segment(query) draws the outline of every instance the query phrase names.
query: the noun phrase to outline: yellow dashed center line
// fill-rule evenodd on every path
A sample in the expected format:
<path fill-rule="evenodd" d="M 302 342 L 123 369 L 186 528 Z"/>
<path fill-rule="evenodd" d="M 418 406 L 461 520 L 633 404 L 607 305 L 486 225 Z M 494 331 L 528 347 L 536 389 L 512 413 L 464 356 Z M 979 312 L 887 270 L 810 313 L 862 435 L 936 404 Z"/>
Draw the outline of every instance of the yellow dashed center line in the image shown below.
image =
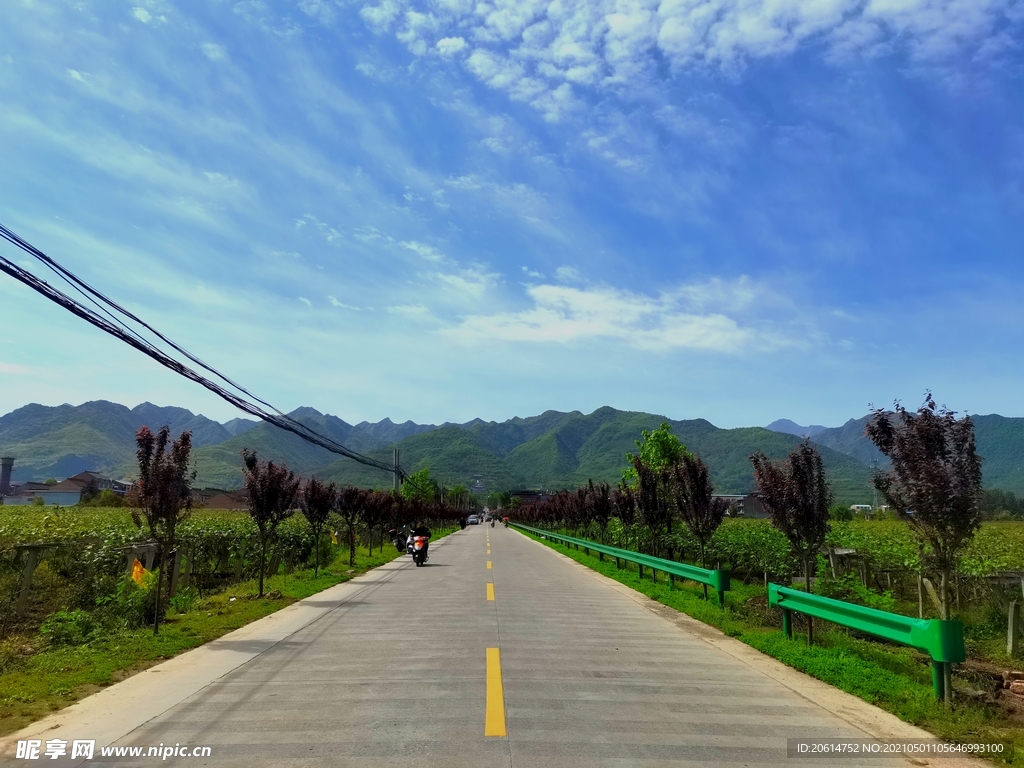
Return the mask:
<path fill-rule="evenodd" d="M 488 601 L 495 601 L 494 590 L 494 585 L 492 582 L 488 582 L 486 586 L 488 591 L 486 592 Z"/>
<path fill-rule="evenodd" d="M 486 648 L 486 699 L 485 722 L 485 737 L 507 737 L 499 648 Z"/>
<path fill-rule="evenodd" d="M 489 555 L 491 554 L 491 550 L 489 548 L 487 551 L 488 556 Z"/>
<path fill-rule="evenodd" d="M 487 569 L 492 569 L 492 562 L 488 560 L 486 565 Z"/>

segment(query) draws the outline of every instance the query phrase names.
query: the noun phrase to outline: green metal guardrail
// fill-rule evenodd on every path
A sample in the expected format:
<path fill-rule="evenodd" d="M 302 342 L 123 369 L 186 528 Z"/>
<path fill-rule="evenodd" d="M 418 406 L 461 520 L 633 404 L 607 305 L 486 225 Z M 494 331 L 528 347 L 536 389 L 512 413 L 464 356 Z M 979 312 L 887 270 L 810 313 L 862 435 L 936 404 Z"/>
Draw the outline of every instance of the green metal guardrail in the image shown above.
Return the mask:
<path fill-rule="evenodd" d="M 932 660 L 933 689 L 937 698 L 944 698 L 944 665 L 965 661 L 966 657 L 962 622 L 953 620 L 919 619 L 861 606 L 838 600 L 815 595 L 799 590 L 772 583 L 768 585 L 770 605 L 783 609 L 783 629 L 787 637 L 792 637 L 791 615 L 793 611 L 824 620 L 894 642 L 909 646 L 928 654 Z"/>
<path fill-rule="evenodd" d="M 636 563 L 643 578 L 643 567 L 649 567 L 653 573 L 661 571 L 669 576 L 670 586 L 674 585 L 674 578 L 678 577 L 708 585 L 716 590 L 719 605 L 724 607 L 724 592 L 730 589 L 730 571 L 723 569 L 711 570 L 597 543 L 592 541 L 563 535 L 515 523 L 509 523 L 513 527 L 546 538 L 573 545 L 578 549 L 584 549 L 588 554 L 592 550 L 599 553 L 602 560 L 604 555 L 614 557 L 617 562 L 623 561 Z"/>

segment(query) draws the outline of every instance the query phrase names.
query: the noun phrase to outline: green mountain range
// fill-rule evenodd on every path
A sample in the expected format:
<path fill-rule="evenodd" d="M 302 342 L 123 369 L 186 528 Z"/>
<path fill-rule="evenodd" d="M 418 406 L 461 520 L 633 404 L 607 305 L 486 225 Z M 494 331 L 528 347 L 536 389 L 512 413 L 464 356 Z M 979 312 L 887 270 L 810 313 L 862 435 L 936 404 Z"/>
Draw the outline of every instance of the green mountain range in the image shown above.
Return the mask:
<path fill-rule="evenodd" d="M 666 420 L 683 443 L 707 460 L 718 492 L 742 493 L 753 489 L 749 457 L 756 449 L 780 459 L 800 441 L 802 427 L 784 419 L 772 424 L 780 431 L 758 427 L 720 429 L 704 419 L 673 420 L 657 415 L 602 407 L 592 413 L 548 411 L 540 415 L 497 423 L 475 420 L 464 424 L 424 425 L 384 421 L 353 425 L 310 408 L 300 408 L 288 415 L 353 450 L 389 463 L 396 447 L 407 472 L 429 467 L 432 476 L 445 484 L 470 483 L 477 476 L 489 490 L 517 488 L 571 489 L 592 479 L 616 483 L 643 430 L 653 430 Z M 164 408 L 147 403 L 131 408 L 101 400 L 76 406 L 26 406 L 0 417 L 0 455 L 15 456 L 14 482 L 68 476 L 89 468 L 123 479 L 134 474 L 134 433 L 143 423 L 154 429 L 167 423 L 175 434 L 192 429 L 198 485 L 229 489 L 242 486 L 240 450 L 250 447 L 263 457 L 285 463 L 299 474 L 368 487 L 391 487 L 391 474 L 339 456 L 265 423 L 237 418 L 223 425 L 180 408 Z M 862 418 L 833 429 L 815 427 L 814 441 L 818 444 L 840 503 L 870 503 L 871 461 L 881 458 L 863 435 Z M 974 416 L 979 451 L 985 458 L 985 486 L 1024 494 L 1024 419 L 995 416 Z"/>

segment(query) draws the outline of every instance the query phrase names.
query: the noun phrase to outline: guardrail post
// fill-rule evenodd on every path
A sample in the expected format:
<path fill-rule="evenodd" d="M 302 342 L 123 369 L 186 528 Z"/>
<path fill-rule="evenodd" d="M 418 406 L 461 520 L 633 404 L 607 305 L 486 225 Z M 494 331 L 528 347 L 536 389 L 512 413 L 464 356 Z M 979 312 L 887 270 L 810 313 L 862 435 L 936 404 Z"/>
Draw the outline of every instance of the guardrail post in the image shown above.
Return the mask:
<path fill-rule="evenodd" d="M 643 578 L 643 568 L 642 564 L 638 563 L 637 562 L 639 577 L 641 581 Z"/>
<path fill-rule="evenodd" d="M 783 631 L 787 638 L 792 639 L 792 611 L 783 608 L 782 625 Z"/>
<path fill-rule="evenodd" d="M 945 662 L 937 661 L 933 659 L 931 663 L 932 669 L 932 673 L 933 689 L 936 699 L 940 701 L 944 699 L 945 695 Z"/>
<path fill-rule="evenodd" d="M 670 573 L 669 576 L 669 584 L 670 590 L 674 590 L 674 575 Z"/>

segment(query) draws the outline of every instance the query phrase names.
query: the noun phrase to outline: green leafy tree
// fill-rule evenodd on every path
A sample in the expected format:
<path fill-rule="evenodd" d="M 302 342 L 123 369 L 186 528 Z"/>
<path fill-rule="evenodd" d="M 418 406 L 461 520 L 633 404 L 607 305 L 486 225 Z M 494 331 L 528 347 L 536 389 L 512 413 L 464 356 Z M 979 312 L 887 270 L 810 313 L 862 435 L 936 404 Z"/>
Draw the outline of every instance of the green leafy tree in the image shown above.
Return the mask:
<path fill-rule="evenodd" d="M 806 439 L 790 452 L 785 463 L 781 465 L 773 462 L 759 451 L 751 456 L 757 493 L 765 510 L 770 514 L 772 525 L 784 534 L 803 564 L 807 592 L 811 591 L 811 566 L 829 531 L 829 509 L 833 500 L 833 493 L 825 474 L 822 460 L 817 448 Z M 813 643 L 813 625 L 808 617 L 808 641 Z"/>
<path fill-rule="evenodd" d="M 1012 519 L 1024 518 L 1024 498 L 1017 498 L 1014 493 L 996 489 L 987 489 L 982 492 L 981 503 L 981 511 L 984 518 L 989 520 Z"/>
<path fill-rule="evenodd" d="M 853 520 L 854 516 L 853 510 L 847 505 L 836 504 L 829 508 L 829 519 L 836 521 L 845 522 Z"/>
<path fill-rule="evenodd" d="M 402 484 L 401 491 L 402 496 L 408 500 L 418 499 L 423 502 L 431 502 L 435 500 L 439 493 L 438 483 L 430 477 L 429 468 L 425 468 L 408 476 Z"/>
<path fill-rule="evenodd" d="M 628 465 L 623 471 L 622 481 L 628 486 L 636 488 L 638 481 L 635 459 L 639 458 L 642 463 L 657 473 L 679 462 L 683 455 L 690 455 L 686 448 L 672 432 L 672 426 L 664 421 L 655 431 L 642 430 L 642 440 L 634 440 L 639 454 L 625 454 Z"/>
<path fill-rule="evenodd" d="M 294 513 L 293 507 L 299 491 L 301 480 L 283 464 L 277 465 L 272 462 L 263 462 L 258 460 L 256 452 L 246 448 L 242 450 L 244 486 L 248 497 L 248 510 L 257 528 L 260 543 L 259 580 L 259 597 L 263 598 L 268 545 L 275 540 L 279 525 Z"/>
<path fill-rule="evenodd" d="M 185 431 L 169 445 L 169 427 L 164 425 L 155 436 L 145 425 L 135 434 L 140 477 L 131 490 L 131 517 L 137 527 L 147 526 L 150 536 L 159 544 L 163 562 L 158 574 L 155 599 L 154 634 L 158 634 L 161 614 L 161 599 L 165 580 L 169 582 L 169 573 L 173 565 L 177 529 L 188 517 L 191 511 L 191 483 L 195 477 L 195 471 L 189 469 L 191 445 L 191 432 Z"/>
<path fill-rule="evenodd" d="M 453 486 L 448 490 L 447 497 L 449 504 L 459 511 L 463 510 L 468 507 L 470 500 L 470 494 L 469 490 L 465 485 L 460 483 Z"/>
<path fill-rule="evenodd" d="M 300 506 L 302 513 L 313 530 L 314 536 L 315 565 L 314 576 L 318 576 L 320 552 L 320 544 L 324 529 L 330 516 L 337 504 L 338 493 L 334 483 L 325 484 L 316 477 L 310 477 L 305 486 L 301 495 Z"/>

